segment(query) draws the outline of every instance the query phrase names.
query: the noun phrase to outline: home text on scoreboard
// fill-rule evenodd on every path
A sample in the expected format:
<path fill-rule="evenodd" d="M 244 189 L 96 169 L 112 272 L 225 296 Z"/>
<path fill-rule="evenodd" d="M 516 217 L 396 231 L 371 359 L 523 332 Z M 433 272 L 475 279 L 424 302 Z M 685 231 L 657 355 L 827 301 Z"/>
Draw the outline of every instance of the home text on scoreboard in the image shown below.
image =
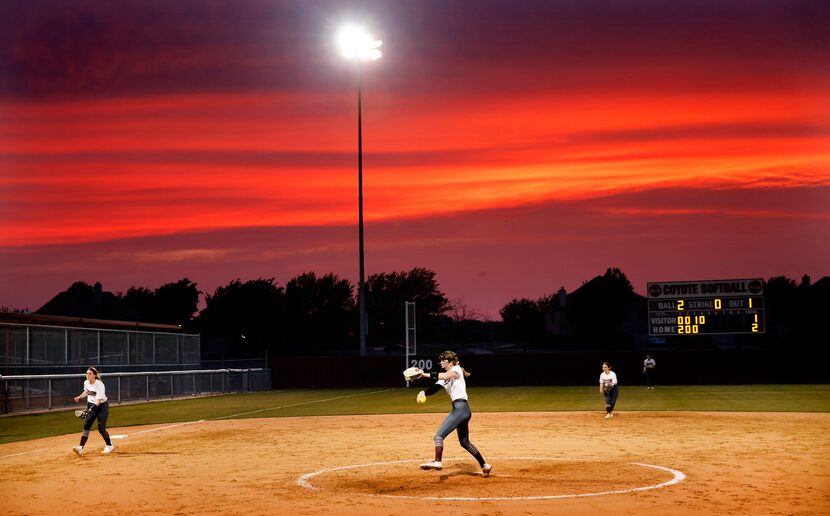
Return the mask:
<path fill-rule="evenodd" d="M 764 310 L 763 279 L 747 279 L 663 282 L 648 283 L 648 323 L 650 336 L 713 334 L 765 333 Z"/>

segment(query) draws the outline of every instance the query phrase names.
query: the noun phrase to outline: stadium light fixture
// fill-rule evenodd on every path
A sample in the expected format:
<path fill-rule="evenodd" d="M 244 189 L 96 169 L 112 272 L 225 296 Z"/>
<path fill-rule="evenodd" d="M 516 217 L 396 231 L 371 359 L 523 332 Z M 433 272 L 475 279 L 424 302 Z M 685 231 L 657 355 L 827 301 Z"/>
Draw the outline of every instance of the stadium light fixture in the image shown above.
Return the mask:
<path fill-rule="evenodd" d="M 355 26 L 347 26 L 338 33 L 337 40 L 341 55 L 345 58 L 358 61 L 358 177 L 359 241 L 359 282 L 358 287 L 360 356 L 366 356 L 366 340 L 367 330 L 364 255 L 364 242 L 362 158 L 362 63 L 366 61 L 374 61 L 383 56 L 379 48 L 383 41 L 375 40 L 372 35 L 363 29 Z"/>
<path fill-rule="evenodd" d="M 358 59 L 363 61 L 376 60 L 383 56 L 379 48 L 382 44 L 382 40 L 375 40 L 371 34 L 359 27 L 351 26 L 342 28 L 338 35 L 338 43 L 340 50 L 342 56 L 349 59 Z"/>

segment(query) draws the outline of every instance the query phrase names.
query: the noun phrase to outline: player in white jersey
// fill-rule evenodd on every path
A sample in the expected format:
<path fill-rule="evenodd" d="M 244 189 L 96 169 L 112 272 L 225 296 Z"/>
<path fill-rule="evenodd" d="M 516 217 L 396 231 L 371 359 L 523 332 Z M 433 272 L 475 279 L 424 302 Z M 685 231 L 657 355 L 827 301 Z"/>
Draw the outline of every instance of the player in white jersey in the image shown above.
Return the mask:
<path fill-rule="evenodd" d="M 656 361 L 648 354 L 647 354 L 643 364 L 643 373 L 646 377 L 647 389 L 654 390 L 655 377 Z"/>
<path fill-rule="evenodd" d="M 468 401 L 465 378 L 470 375 L 460 366 L 457 354 L 451 351 L 445 351 L 439 357 L 439 364 L 446 372 L 422 373 L 422 377 L 436 379 L 437 383 L 418 394 L 420 400 L 439 391 L 443 387 L 449 395 L 452 403 L 452 411 L 445 419 L 434 436 L 435 452 L 435 460 L 422 464 L 421 468 L 427 470 L 441 470 L 444 439 L 455 429 L 460 443 L 477 461 L 482 469 L 483 476 L 489 476 L 492 468 L 490 464 L 486 463 L 481 454 L 469 439 L 469 429 L 468 424 L 471 418 L 471 413 Z"/>
<path fill-rule="evenodd" d="M 603 362 L 602 367 L 603 372 L 600 374 L 599 381 L 599 387 L 600 393 L 605 397 L 606 411 L 605 419 L 613 418 L 613 411 L 618 395 L 618 383 L 616 374 L 611 369 L 609 362 Z"/>
<path fill-rule="evenodd" d="M 88 439 L 89 433 L 93 423 L 97 418 L 98 422 L 98 430 L 105 442 L 103 453 L 108 454 L 114 450 L 110 437 L 106 429 L 106 424 L 108 416 L 108 400 L 104 384 L 100 379 L 100 373 L 93 367 L 89 367 L 86 372 L 86 379 L 84 383 L 84 391 L 73 399 L 78 403 L 85 395 L 87 398 L 87 406 L 88 414 L 85 419 L 79 446 L 73 447 L 73 452 L 80 456 L 84 453 L 84 447 Z"/>

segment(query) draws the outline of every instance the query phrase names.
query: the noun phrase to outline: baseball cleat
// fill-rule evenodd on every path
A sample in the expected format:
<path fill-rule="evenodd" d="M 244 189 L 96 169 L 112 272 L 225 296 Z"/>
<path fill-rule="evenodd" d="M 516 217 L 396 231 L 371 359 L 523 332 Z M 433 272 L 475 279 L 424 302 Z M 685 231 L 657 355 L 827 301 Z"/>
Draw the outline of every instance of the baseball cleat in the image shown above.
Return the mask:
<path fill-rule="evenodd" d="M 424 463 L 420 465 L 420 468 L 424 470 L 442 470 L 442 462 L 440 461 L 433 461 L 425 463 Z"/>
<path fill-rule="evenodd" d="M 107 454 L 111 453 L 114 449 L 114 446 L 112 445 L 107 445 L 109 446 L 105 446 L 102 452 L 102 453 Z"/>
<path fill-rule="evenodd" d="M 487 478 L 490 474 L 492 467 L 492 465 L 485 463 L 482 467 L 482 475 Z"/>
<path fill-rule="evenodd" d="M 606 414 L 605 417 L 605 419 L 608 419 L 614 417 L 610 414 Z"/>
<path fill-rule="evenodd" d="M 77 454 L 75 455 L 81 456 L 83 453 L 83 447 L 79 446 L 76 446 L 72 448 L 73 453 Z"/>

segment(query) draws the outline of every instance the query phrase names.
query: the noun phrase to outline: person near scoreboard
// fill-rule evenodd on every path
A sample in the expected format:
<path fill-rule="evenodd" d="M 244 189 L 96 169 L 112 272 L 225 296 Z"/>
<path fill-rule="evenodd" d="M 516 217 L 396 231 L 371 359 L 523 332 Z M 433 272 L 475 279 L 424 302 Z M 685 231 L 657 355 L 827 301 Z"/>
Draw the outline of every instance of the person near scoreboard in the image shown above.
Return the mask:
<path fill-rule="evenodd" d="M 646 381 L 648 390 L 654 390 L 655 378 L 656 361 L 648 354 L 647 354 L 643 364 L 643 373 L 645 376 Z"/>

